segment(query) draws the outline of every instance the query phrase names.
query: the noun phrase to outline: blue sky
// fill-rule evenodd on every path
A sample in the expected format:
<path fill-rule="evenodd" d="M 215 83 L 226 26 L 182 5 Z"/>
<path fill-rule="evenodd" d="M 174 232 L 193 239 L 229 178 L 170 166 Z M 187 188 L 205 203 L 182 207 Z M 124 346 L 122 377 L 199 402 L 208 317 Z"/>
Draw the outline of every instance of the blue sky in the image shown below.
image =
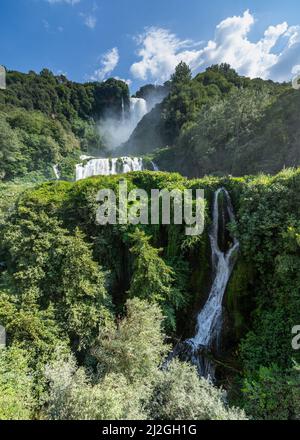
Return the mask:
<path fill-rule="evenodd" d="M 252 1 L 236 0 L 213 0 L 207 1 L 193 0 L 0 0 L 0 63 L 10 69 L 23 71 L 34 70 L 38 72 L 45 67 L 49 68 L 55 73 L 64 73 L 73 81 L 100 80 L 113 76 L 128 80 L 133 91 L 143 84 L 150 82 L 160 83 L 167 79 L 177 63 L 182 59 L 190 64 L 195 73 L 214 63 L 227 61 L 241 73 L 253 77 L 258 76 L 282 81 L 287 80 L 300 71 L 300 9 L 297 0 L 256 0 Z"/>

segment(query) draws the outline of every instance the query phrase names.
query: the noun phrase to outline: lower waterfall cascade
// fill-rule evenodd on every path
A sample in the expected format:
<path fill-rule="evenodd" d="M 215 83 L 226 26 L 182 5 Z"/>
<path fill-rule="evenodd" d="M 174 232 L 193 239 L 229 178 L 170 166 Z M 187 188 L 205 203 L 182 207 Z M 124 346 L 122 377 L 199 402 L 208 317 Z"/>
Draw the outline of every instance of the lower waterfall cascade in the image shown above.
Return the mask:
<path fill-rule="evenodd" d="M 81 163 L 76 165 L 76 181 L 84 179 L 92 176 L 103 175 L 111 175 L 122 174 L 133 171 L 143 171 L 143 159 L 138 157 L 129 157 L 107 158 L 94 158 L 83 156 L 82 155 L 81 160 L 86 161 L 86 163 Z"/>
<path fill-rule="evenodd" d="M 207 300 L 204 306 L 198 315 L 197 320 L 196 333 L 194 337 L 179 344 L 170 355 L 166 362 L 167 364 L 176 356 L 192 363 L 197 367 L 199 375 L 206 377 L 210 377 L 213 381 L 215 374 L 215 367 L 213 362 L 206 356 L 215 348 L 217 352 L 219 349 L 223 317 L 223 309 L 222 304 L 225 292 L 231 275 L 236 262 L 240 245 L 236 237 L 233 237 L 232 241 L 226 250 L 222 251 L 219 244 L 220 225 L 219 202 L 219 196 L 223 193 L 226 206 L 226 211 L 221 214 L 227 214 L 230 222 L 234 222 L 235 218 L 230 196 L 225 188 L 220 188 L 214 193 L 213 212 L 213 223 L 209 236 L 211 247 L 212 267 L 214 276 L 211 289 Z"/>

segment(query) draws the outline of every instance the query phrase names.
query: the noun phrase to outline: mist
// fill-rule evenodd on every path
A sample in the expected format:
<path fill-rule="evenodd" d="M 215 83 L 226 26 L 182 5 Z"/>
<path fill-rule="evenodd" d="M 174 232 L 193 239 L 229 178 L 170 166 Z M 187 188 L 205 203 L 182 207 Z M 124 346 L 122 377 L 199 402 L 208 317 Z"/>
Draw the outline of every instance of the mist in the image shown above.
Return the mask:
<path fill-rule="evenodd" d="M 99 125 L 99 130 L 101 135 L 104 140 L 105 144 L 108 149 L 115 149 L 130 138 L 130 136 L 140 121 L 148 112 L 148 108 L 146 100 L 142 98 L 130 98 L 130 108 L 127 114 L 123 111 L 120 119 L 120 115 L 110 115 L 100 120 Z"/>
<path fill-rule="evenodd" d="M 158 104 L 164 99 L 167 94 L 167 92 L 163 86 L 157 86 L 147 85 L 149 86 L 142 87 L 135 97 L 130 97 L 130 107 L 129 112 L 125 112 L 122 108 L 122 116 L 109 114 L 100 120 L 98 127 L 99 131 L 107 149 L 113 150 L 125 143 L 130 137 L 141 120 L 148 113 Z"/>

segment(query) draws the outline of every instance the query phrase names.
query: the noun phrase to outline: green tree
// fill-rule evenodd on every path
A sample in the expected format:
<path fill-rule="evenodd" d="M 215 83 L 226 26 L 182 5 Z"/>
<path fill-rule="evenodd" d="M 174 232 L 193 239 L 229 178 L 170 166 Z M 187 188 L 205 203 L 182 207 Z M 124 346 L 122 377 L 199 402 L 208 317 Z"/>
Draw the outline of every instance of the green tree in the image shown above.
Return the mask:
<path fill-rule="evenodd" d="M 146 235 L 143 230 L 137 229 L 134 233 L 129 236 L 133 243 L 133 245 L 130 251 L 135 257 L 133 269 L 133 274 L 130 286 L 129 295 L 131 298 L 136 297 L 160 304 L 167 319 L 166 323 L 167 327 L 175 329 L 176 325 L 175 317 L 175 313 L 184 302 L 183 294 L 175 285 L 176 276 L 172 268 L 166 264 L 160 256 L 162 249 L 157 249 L 151 246 L 149 242 L 151 238 Z"/>
<path fill-rule="evenodd" d="M 260 367 L 258 373 L 250 375 L 244 380 L 244 386 L 243 391 L 245 395 L 244 404 L 244 409 L 256 419 L 271 420 L 284 420 L 299 419 L 300 415 L 299 411 L 300 397 L 300 391 L 299 370 L 284 371 L 276 365 L 269 368 Z"/>
<path fill-rule="evenodd" d="M 28 363 L 28 352 L 19 348 L 16 346 L 12 346 L 8 348 L 0 348 L 0 420 L 21 420 L 30 419 L 34 412 L 36 403 L 32 393 L 33 383 L 33 377 L 32 372 L 29 368 Z"/>
<path fill-rule="evenodd" d="M 183 85 L 191 81 L 192 77 L 191 69 L 190 68 L 185 62 L 182 61 L 176 66 L 174 74 L 172 74 L 171 79 L 171 88 L 177 87 L 181 85 Z"/>
<path fill-rule="evenodd" d="M 138 387 L 132 384 L 121 374 L 108 374 L 96 384 L 94 379 L 85 372 L 84 368 L 78 368 L 77 364 L 73 356 L 69 356 L 46 366 L 45 373 L 46 380 L 50 384 L 43 411 L 44 417 L 53 420 L 108 420 L 145 419 L 146 416 L 143 410 L 142 402 L 143 394 L 141 386 Z"/>
<path fill-rule="evenodd" d="M 51 218 L 41 211 L 38 216 L 29 210 L 25 211 L 17 223 L 5 231 L 5 239 L 6 247 L 13 271 L 12 282 L 19 295 L 18 296 L 19 308 L 32 312 L 36 309 L 42 311 L 54 309 L 53 313 L 62 328 L 76 346 L 83 348 L 97 335 L 99 327 L 109 314 L 111 304 L 105 288 L 105 274 L 93 259 L 91 250 L 89 245 L 85 243 L 83 234 L 77 229 L 72 236 L 55 218 Z"/>
<path fill-rule="evenodd" d="M 211 384 L 208 380 L 199 377 L 194 367 L 185 363 L 177 361 L 173 361 L 167 370 L 159 373 L 146 406 L 151 419 L 158 420 L 244 420 L 246 417 L 242 410 L 229 408 L 226 401 L 224 392 Z"/>
<path fill-rule="evenodd" d="M 16 173 L 18 169 L 22 171 L 23 167 L 22 159 L 20 149 L 21 151 L 21 144 L 16 132 L 14 132 L 6 121 L 2 114 L 0 114 L 0 174 L 0 179 L 7 178 L 12 178 Z"/>
<path fill-rule="evenodd" d="M 101 327 L 98 340 L 93 351 L 94 356 L 96 357 L 101 375 L 108 373 L 124 374 L 130 381 L 141 379 L 151 375 L 161 363 L 169 348 L 164 342 L 165 336 L 162 330 L 163 317 L 159 307 L 155 304 L 150 304 L 137 298 L 126 301 L 126 316 L 121 320 L 117 322 L 112 321 L 105 326 Z"/>

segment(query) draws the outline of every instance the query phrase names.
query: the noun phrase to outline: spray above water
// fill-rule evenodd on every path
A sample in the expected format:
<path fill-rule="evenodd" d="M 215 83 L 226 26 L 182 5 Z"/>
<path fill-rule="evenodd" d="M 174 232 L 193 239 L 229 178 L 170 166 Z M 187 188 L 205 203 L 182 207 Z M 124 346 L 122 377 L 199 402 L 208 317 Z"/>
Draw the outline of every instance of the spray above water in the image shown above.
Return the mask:
<path fill-rule="evenodd" d="M 125 108 L 123 98 L 122 101 L 122 105 L 121 118 L 116 116 L 109 116 L 101 120 L 99 124 L 99 130 L 105 142 L 106 146 L 110 149 L 114 149 L 118 147 L 123 143 L 127 141 L 137 125 L 141 120 L 148 112 L 147 103 L 144 99 L 140 98 L 130 98 L 130 106 L 128 114 L 125 112 Z"/>

